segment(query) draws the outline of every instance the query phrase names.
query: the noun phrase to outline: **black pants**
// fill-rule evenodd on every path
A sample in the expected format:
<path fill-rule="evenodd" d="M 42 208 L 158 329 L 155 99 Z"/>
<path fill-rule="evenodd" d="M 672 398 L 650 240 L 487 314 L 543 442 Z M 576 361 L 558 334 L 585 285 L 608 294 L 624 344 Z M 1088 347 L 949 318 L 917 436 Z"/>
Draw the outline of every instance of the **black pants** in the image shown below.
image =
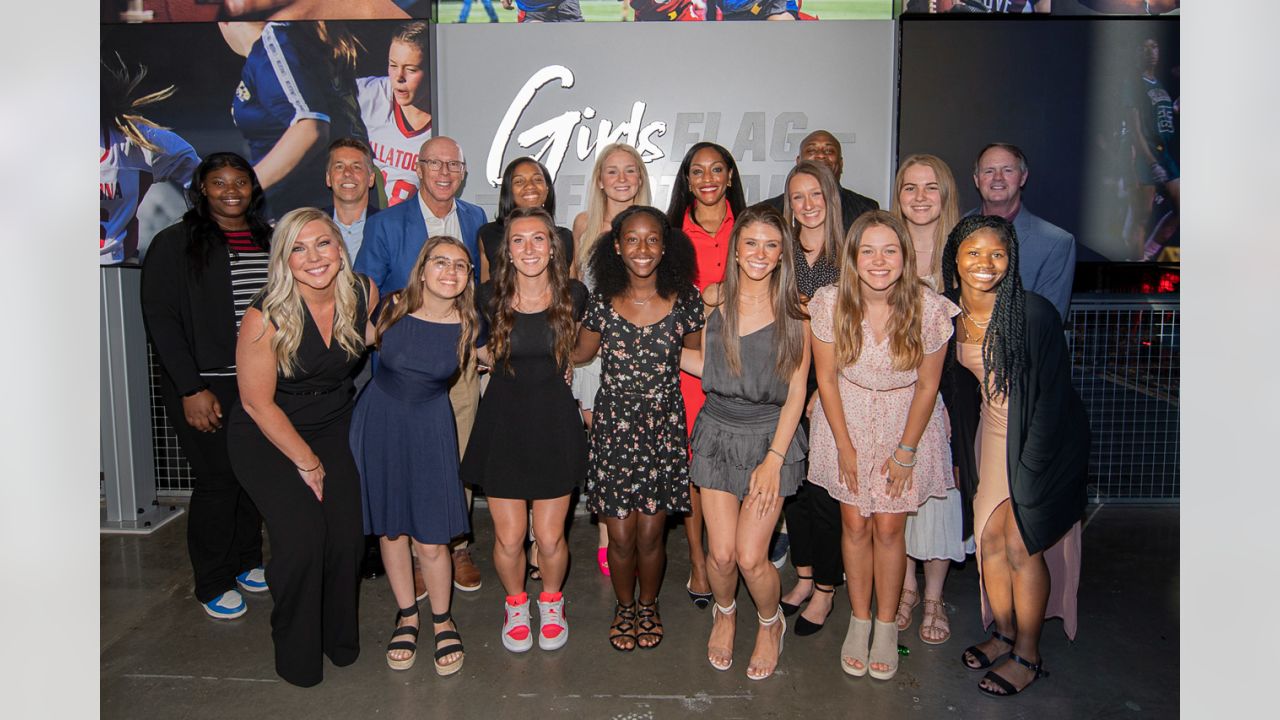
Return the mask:
<path fill-rule="evenodd" d="M 171 382 L 166 376 L 161 383 L 161 393 L 168 417 L 194 475 L 194 485 L 188 508 L 187 544 L 194 575 L 196 598 L 202 603 L 211 601 L 224 592 L 236 588 L 235 577 L 241 572 L 262 564 L 262 536 L 259 512 L 232 470 L 228 453 L 226 424 L 231 410 L 238 402 L 238 388 L 234 377 L 206 379 L 222 407 L 224 427 L 212 433 L 200 432 L 186 422 L 181 399 Z"/>
<path fill-rule="evenodd" d="M 263 516 L 271 541 L 271 559 L 265 570 L 274 604 L 271 619 L 277 673 L 289 683 L 309 688 L 322 680 L 323 655 L 339 666 L 350 665 L 359 655 L 358 611 L 359 570 L 363 554 L 362 501 L 358 475 L 349 445 L 350 414 L 318 430 L 299 430 L 325 466 L 322 502 L 302 480 L 294 464 L 271 444 L 239 407 L 230 421 L 231 461 Z"/>
<path fill-rule="evenodd" d="M 794 496 L 788 498 L 783 508 L 790 542 L 790 555 L 793 566 L 812 566 L 814 581 L 819 584 L 833 587 L 840 584 L 843 572 L 841 546 L 841 514 L 839 502 L 833 499 L 823 487 L 811 483 L 806 480 Z"/>

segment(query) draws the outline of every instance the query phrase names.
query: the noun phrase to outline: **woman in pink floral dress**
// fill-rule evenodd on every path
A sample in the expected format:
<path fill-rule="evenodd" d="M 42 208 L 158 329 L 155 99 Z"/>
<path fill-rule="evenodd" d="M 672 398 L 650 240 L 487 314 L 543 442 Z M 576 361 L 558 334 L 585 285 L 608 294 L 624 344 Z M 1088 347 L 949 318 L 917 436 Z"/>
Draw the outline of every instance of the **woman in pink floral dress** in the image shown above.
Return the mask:
<path fill-rule="evenodd" d="M 843 250 L 839 284 L 819 289 L 810 302 L 813 353 L 819 387 L 819 402 L 812 415 L 809 481 L 825 488 L 842 506 L 842 549 L 852 614 L 842 653 L 841 667 L 848 675 L 892 679 L 898 668 L 896 612 L 905 571 L 905 517 L 931 496 L 942 497 L 954 483 L 942 411 L 936 401 L 946 346 L 954 328 L 950 319 L 960 311 L 954 304 L 933 292 L 917 278 L 915 253 L 904 225 L 885 211 L 863 213 L 851 228 Z M 873 643 L 871 610 L 873 586 L 876 602 Z"/>

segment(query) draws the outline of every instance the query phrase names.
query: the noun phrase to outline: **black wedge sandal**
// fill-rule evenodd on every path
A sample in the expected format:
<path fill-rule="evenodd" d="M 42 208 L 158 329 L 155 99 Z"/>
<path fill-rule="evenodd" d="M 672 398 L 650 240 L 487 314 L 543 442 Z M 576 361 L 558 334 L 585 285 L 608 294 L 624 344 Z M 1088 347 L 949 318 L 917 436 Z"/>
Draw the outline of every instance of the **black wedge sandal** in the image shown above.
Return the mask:
<path fill-rule="evenodd" d="M 465 659 L 465 653 L 460 634 L 456 629 L 456 624 L 455 629 L 436 632 L 434 636 L 436 648 L 434 654 L 434 665 L 436 673 L 440 676 L 449 676 L 461 670 Z M 452 622 L 451 613 L 447 611 L 442 614 L 432 614 L 433 623 L 438 624 Z M 456 653 L 464 654 L 452 663 L 444 664 L 440 662 L 441 658 Z"/>
<path fill-rule="evenodd" d="M 975 645 L 967 648 L 963 651 L 961 659 L 963 665 L 970 670 L 983 670 L 989 668 L 995 664 L 1005 653 L 1001 653 L 994 658 L 990 658 Z M 1011 651 L 1014 644 L 1014 640 L 997 631 L 993 631 L 991 634 L 993 638 L 1010 645 Z M 967 656 L 972 656 L 979 664 L 975 666 L 970 664 L 967 659 Z"/>
<path fill-rule="evenodd" d="M 1027 690 L 1038 679 L 1050 676 L 1049 672 L 1043 669 L 1043 658 L 1037 663 L 1030 662 L 1015 653 L 1009 652 L 1008 659 L 1033 671 L 1032 679 L 1021 689 L 1016 688 L 1005 678 L 992 671 L 986 673 L 983 679 L 992 682 L 1004 692 L 998 692 L 979 685 L 978 689 L 983 693 L 992 697 L 1007 697 L 1015 695 Z"/>
<path fill-rule="evenodd" d="M 416 626 L 400 626 L 400 620 L 418 616 L 419 610 L 416 603 L 413 607 L 400 609 L 396 616 L 396 628 L 387 647 L 387 663 L 392 670 L 408 670 L 413 666 L 416 660 L 417 641 L 420 628 Z M 408 650 L 411 654 L 406 658 L 398 660 L 391 657 L 390 653 L 397 650 Z M 410 640 L 397 640 L 396 637 L 411 636 Z"/>

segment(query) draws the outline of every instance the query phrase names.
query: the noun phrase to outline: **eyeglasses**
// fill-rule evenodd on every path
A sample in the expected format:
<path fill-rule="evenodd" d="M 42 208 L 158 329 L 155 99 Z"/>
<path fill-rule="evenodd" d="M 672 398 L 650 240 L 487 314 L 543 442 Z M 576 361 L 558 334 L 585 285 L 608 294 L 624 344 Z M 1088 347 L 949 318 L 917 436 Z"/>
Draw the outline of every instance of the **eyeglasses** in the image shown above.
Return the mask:
<path fill-rule="evenodd" d="M 418 164 L 425 164 L 430 171 L 438 172 L 445 168 L 451 173 L 457 174 L 465 171 L 465 162 L 456 160 L 445 161 L 433 158 L 419 158 Z"/>
<path fill-rule="evenodd" d="M 438 272 L 443 272 L 452 267 L 459 274 L 464 275 L 470 273 L 472 266 L 470 262 L 465 260 L 457 260 L 444 256 L 432 256 L 426 259 L 428 266 Z"/>

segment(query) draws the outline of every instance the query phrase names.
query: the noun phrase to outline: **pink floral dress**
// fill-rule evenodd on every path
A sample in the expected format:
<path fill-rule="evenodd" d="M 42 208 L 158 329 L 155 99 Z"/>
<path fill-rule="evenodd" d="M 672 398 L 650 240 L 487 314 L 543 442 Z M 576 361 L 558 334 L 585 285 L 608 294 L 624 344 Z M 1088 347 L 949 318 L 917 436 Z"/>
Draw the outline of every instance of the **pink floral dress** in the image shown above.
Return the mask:
<path fill-rule="evenodd" d="M 858 493 L 852 493 L 839 476 L 835 439 L 819 398 L 812 413 L 809 481 L 826 489 L 835 500 L 858 507 L 860 514 L 914 512 L 931 496 L 942 497 L 955 485 L 942 403 L 936 403 L 927 426 L 918 444 L 911 488 L 895 499 L 887 495 L 887 477 L 880 468 L 900 442 L 917 381 L 917 370 L 893 370 L 888 338 L 877 344 L 869 325 L 864 319 L 862 326 L 863 343 L 859 359 L 838 372 L 838 385 L 849 435 L 857 453 Z M 942 349 L 954 331 L 952 317 L 959 313 L 959 307 L 928 289 L 922 289 L 922 335 L 925 354 Z M 837 286 L 829 286 L 818 289 L 809 304 L 812 333 L 818 342 L 834 343 L 833 315 Z"/>

